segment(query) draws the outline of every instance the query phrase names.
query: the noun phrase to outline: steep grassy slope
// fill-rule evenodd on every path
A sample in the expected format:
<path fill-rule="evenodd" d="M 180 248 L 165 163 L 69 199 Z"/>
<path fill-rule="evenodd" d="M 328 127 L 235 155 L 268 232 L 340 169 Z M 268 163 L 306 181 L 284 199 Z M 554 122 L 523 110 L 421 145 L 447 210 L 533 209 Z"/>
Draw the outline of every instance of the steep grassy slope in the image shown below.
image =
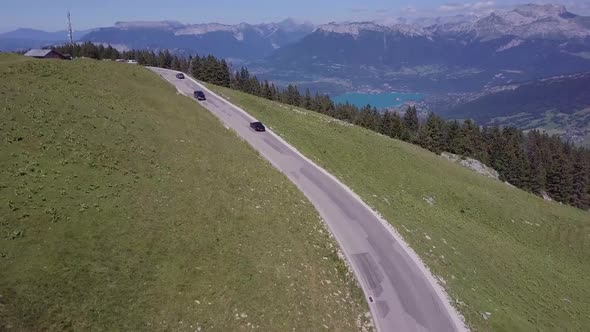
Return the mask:
<path fill-rule="evenodd" d="M 338 257 L 317 213 L 303 195 L 286 179 L 209 113 L 191 100 L 176 94 L 176 90 L 147 69 L 123 64 L 91 61 L 40 61 L 0 53 L 0 293 L 0 330 L 191 330 L 235 331 L 240 330 L 318 330 L 325 326 L 332 330 L 356 330 L 367 310 L 360 291 Z"/>
<path fill-rule="evenodd" d="M 309 111 L 293 108 L 232 90 L 211 86 L 217 91 L 252 114 L 272 128 L 301 151 L 334 174 L 361 196 L 393 225 L 419 254 L 435 274 L 442 278 L 456 305 L 476 330 L 530 331 L 535 330 L 587 330 L 590 322 L 590 213 L 574 208 L 548 202 L 520 190 L 476 174 L 418 147 Z"/>

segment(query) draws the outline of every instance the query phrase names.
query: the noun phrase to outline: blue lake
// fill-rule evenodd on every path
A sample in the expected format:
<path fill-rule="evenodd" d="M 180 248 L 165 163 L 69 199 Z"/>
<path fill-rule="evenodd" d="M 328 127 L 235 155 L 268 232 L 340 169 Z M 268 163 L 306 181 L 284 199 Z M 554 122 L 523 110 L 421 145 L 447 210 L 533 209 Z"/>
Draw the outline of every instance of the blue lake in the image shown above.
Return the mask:
<path fill-rule="evenodd" d="M 383 109 L 402 106 L 405 102 L 412 101 L 419 101 L 424 98 L 424 94 L 414 93 L 358 93 L 347 93 L 336 96 L 332 98 L 335 103 L 345 103 L 348 101 L 349 103 L 358 107 L 363 107 L 368 104 L 379 109 Z"/>

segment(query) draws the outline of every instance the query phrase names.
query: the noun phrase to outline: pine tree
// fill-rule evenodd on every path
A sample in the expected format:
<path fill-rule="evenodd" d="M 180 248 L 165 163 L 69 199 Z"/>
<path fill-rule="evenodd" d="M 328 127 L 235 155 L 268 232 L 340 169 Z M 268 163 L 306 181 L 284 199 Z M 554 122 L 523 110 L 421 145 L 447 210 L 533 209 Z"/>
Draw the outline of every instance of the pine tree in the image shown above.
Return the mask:
<path fill-rule="evenodd" d="M 309 89 L 310 88 L 307 88 L 305 94 L 305 96 L 303 100 L 302 107 L 306 109 L 311 110 L 313 106 L 313 103 L 311 93 Z"/>
<path fill-rule="evenodd" d="M 135 51 L 135 60 L 139 63 L 137 64 L 143 65 L 147 65 L 146 57 L 145 56 L 146 52 L 137 51 L 136 53 Z"/>
<path fill-rule="evenodd" d="M 563 203 L 568 203 L 573 194 L 573 161 L 570 157 L 569 153 L 570 153 L 568 145 L 563 143 L 557 136 L 550 136 L 546 142 L 547 150 L 550 156 L 548 159 L 547 174 L 547 184 L 546 188 L 549 196 Z"/>
<path fill-rule="evenodd" d="M 98 48 L 97 46 L 90 42 L 86 42 L 82 44 L 80 52 L 81 52 L 80 56 L 81 56 L 94 59 L 99 59 L 99 55 Z"/>
<path fill-rule="evenodd" d="M 112 46 L 109 45 L 109 46 L 105 48 L 102 57 L 103 55 L 103 59 L 109 59 L 114 60 L 117 58 L 113 59 L 113 50 Z"/>
<path fill-rule="evenodd" d="M 286 94 L 285 99 L 286 103 L 291 105 L 298 106 L 301 104 L 301 96 L 296 86 L 294 85 L 289 84 L 286 91 L 285 92 Z"/>
<path fill-rule="evenodd" d="M 354 121 L 354 123 L 360 126 L 376 131 L 378 131 L 380 126 L 380 121 L 377 110 L 373 108 L 369 105 L 367 105 L 361 109 Z"/>
<path fill-rule="evenodd" d="M 205 58 L 201 59 L 202 64 L 200 72 L 201 79 L 206 82 L 216 83 L 218 67 L 217 59 L 214 56 L 210 55 Z"/>
<path fill-rule="evenodd" d="M 528 159 L 522 146 L 523 144 L 523 139 L 522 132 L 515 128 L 504 128 L 502 131 L 503 142 L 502 153 L 502 159 L 505 165 L 504 169 L 502 171 L 503 177 L 510 183 L 526 190 L 530 190 L 529 186 L 531 182 L 529 178 L 530 173 L 529 168 Z"/>
<path fill-rule="evenodd" d="M 573 178 L 572 195 L 572 204 L 579 207 L 586 209 L 590 208 L 590 160 L 584 156 L 584 150 L 578 148 L 573 153 L 573 165 L 572 174 Z"/>
<path fill-rule="evenodd" d="M 161 68 L 163 68 L 170 69 L 172 64 L 172 56 L 168 50 L 160 51 L 160 52 L 158 56 L 158 62 L 157 66 Z"/>
<path fill-rule="evenodd" d="M 256 96 L 261 96 L 261 85 L 257 77 L 255 76 L 253 76 L 250 80 L 249 87 L 251 95 L 252 94 Z"/>
<path fill-rule="evenodd" d="M 458 148 L 459 154 L 475 158 L 477 154 L 477 148 L 479 136 L 479 128 L 471 120 L 466 119 L 461 126 L 461 129 L 459 133 L 459 146 Z"/>
<path fill-rule="evenodd" d="M 426 121 L 420 128 L 418 138 L 418 143 L 423 147 L 439 155 L 443 150 L 444 146 L 443 127 L 444 127 L 443 120 L 434 113 L 430 113 Z"/>
<path fill-rule="evenodd" d="M 202 80 L 201 74 L 202 70 L 201 69 L 202 65 L 202 61 L 200 57 L 197 54 L 192 60 L 192 62 L 191 69 L 192 67 L 191 76 L 198 80 Z"/>
<path fill-rule="evenodd" d="M 155 53 L 156 52 L 151 51 L 148 56 L 146 62 L 147 62 L 149 66 L 154 66 L 154 67 L 158 65 L 157 57 Z"/>
<path fill-rule="evenodd" d="M 505 150 L 506 142 L 505 138 L 502 134 L 502 130 L 496 126 L 490 128 L 487 135 L 488 142 L 486 143 L 488 149 L 489 159 L 488 165 L 497 171 L 500 175 L 500 179 L 504 181 L 506 180 L 505 176 L 507 168 L 509 167 L 508 156 Z"/>
<path fill-rule="evenodd" d="M 229 66 L 226 61 L 223 58 L 220 63 L 220 67 L 219 84 L 222 86 L 226 87 L 230 87 L 231 76 L 231 72 Z"/>
<path fill-rule="evenodd" d="M 278 89 L 275 85 L 271 83 L 271 90 L 272 96 L 272 100 L 277 101 L 279 97 L 278 96 L 279 94 Z"/>
<path fill-rule="evenodd" d="M 191 55 L 189 55 L 186 71 L 187 74 L 192 75 L 193 71 L 193 56 Z"/>
<path fill-rule="evenodd" d="M 180 71 L 184 73 L 189 73 L 190 62 L 192 58 L 190 56 L 188 59 L 184 56 L 179 58 L 180 66 Z"/>
<path fill-rule="evenodd" d="M 265 80 L 262 87 L 262 97 L 266 99 L 272 100 L 272 91 L 268 81 L 266 80 Z"/>
<path fill-rule="evenodd" d="M 181 71 L 181 68 L 179 59 L 175 56 L 172 57 L 171 65 L 171 69 L 177 71 Z"/>
<path fill-rule="evenodd" d="M 316 91 L 312 104 L 313 104 L 312 110 L 313 110 L 319 113 L 322 113 L 321 108 L 321 98 L 318 92 Z"/>
<path fill-rule="evenodd" d="M 417 110 L 415 106 L 410 106 L 406 111 L 403 117 L 404 128 L 404 132 L 401 138 L 409 142 L 415 142 L 417 137 L 419 126 L 419 121 L 417 113 Z"/>
<path fill-rule="evenodd" d="M 401 118 L 397 112 L 385 111 L 383 115 L 380 128 L 380 132 L 383 134 L 393 138 L 400 138 L 404 129 Z"/>
<path fill-rule="evenodd" d="M 456 154 L 460 154 L 461 144 L 461 134 L 460 136 L 461 127 L 458 121 L 455 120 L 450 122 L 446 125 L 445 135 L 444 139 L 447 151 Z"/>
<path fill-rule="evenodd" d="M 569 203 L 572 197 L 573 189 L 573 168 L 565 153 L 562 151 L 556 151 L 553 155 L 551 165 L 547 172 L 547 192 L 549 196 L 558 201 L 564 203 Z"/>
<path fill-rule="evenodd" d="M 530 167 L 529 182 L 529 187 L 532 192 L 536 194 L 539 194 L 545 191 L 546 183 L 546 168 L 545 159 L 541 145 L 541 134 L 536 130 L 531 130 L 527 136 L 527 155 Z"/>
<path fill-rule="evenodd" d="M 248 93 L 252 92 L 251 91 L 250 84 L 250 75 L 248 70 L 244 67 L 242 67 L 238 75 L 237 73 L 238 90 Z"/>

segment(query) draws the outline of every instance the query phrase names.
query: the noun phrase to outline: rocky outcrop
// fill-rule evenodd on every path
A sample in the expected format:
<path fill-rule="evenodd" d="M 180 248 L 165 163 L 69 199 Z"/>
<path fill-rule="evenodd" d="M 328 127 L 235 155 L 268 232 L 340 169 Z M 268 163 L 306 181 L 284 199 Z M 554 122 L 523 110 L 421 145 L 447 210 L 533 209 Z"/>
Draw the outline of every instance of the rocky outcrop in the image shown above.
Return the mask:
<path fill-rule="evenodd" d="M 441 156 L 453 162 L 459 163 L 459 164 L 472 170 L 479 174 L 492 178 L 499 181 L 499 174 L 496 170 L 475 159 L 461 156 L 446 152 L 442 152 Z"/>

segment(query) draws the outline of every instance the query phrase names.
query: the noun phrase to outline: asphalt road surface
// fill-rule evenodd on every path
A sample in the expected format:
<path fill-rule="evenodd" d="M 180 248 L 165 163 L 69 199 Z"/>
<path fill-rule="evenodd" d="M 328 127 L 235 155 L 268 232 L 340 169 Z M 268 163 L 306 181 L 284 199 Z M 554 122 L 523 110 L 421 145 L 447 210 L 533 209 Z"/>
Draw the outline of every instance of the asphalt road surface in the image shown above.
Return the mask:
<path fill-rule="evenodd" d="M 442 290 L 434 284 L 434 279 L 403 242 L 376 214 L 353 193 L 336 179 L 304 156 L 267 128 L 267 132 L 255 132 L 248 126 L 254 119 L 238 107 L 231 104 L 188 77 L 184 79 L 176 79 L 176 71 L 155 68 L 150 68 L 174 85 L 182 93 L 192 97 L 194 90 L 203 90 L 208 100 L 199 103 L 222 120 L 227 127 L 232 129 L 293 182 L 307 197 L 319 212 L 338 242 L 359 281 L 367 299 L 374 321 L 378 331 L 455 331 L 466 330 L 455 310 L 451 307 Z"/>

